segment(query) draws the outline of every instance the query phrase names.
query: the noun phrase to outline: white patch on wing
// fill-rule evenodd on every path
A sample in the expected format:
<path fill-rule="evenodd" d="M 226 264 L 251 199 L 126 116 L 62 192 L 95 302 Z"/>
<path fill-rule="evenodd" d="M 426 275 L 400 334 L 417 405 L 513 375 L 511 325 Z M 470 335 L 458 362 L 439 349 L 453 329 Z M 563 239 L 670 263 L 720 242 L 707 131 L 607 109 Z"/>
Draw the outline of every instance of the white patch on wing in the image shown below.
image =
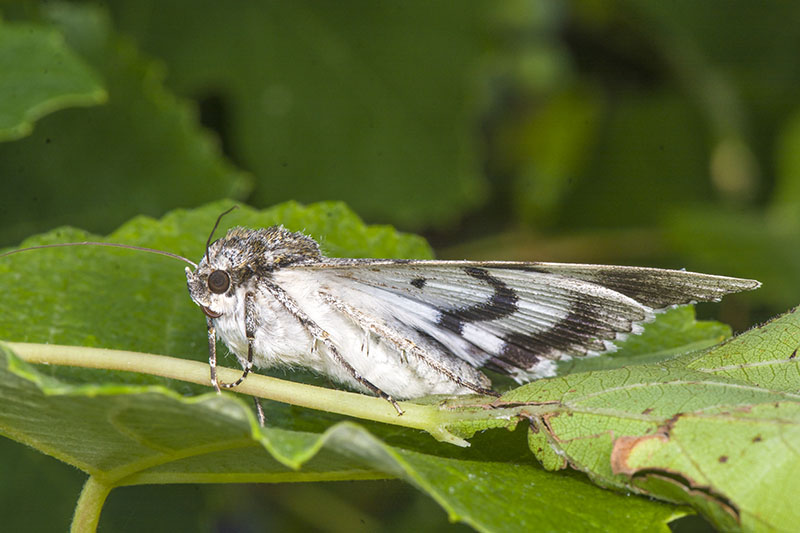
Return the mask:
<path fill-rule="evenodd" d="M 523 317 L 530 317 L 530 322 L 534 323 L 543 329 L 548 329 L 564 319 L 569 315 L 570 307 L 570 302 L 566 301 L 563 298 L 559 300 L 554 299 L 549 302 L 549 305 L 544 305 L 539 302 L 526 299 L 521 299 L 518 303 L 520 317 L 518 318 L 513 315 L 507 319 L 511 320 L 518 320 Z"/>
<path fill-rule="evenodd" d="M 546 377 L 553 377 L 556 375 L 557 367 L 556 361 L 548 359 L 543 359 L 532 367 L 526 370 L 514 368 L 510 376 L 518 383 L 526 383 L 530 381 Z M 566 356 L 563 360 L 568 360 L 571 358 Z"/>
<path fill-rule="evenodd" d="M 491 354 L 496 354 L 501 352 L 505 345 L 505 341 L 475 323 L 468 322 L 463 325 L 461 335 L 465 340 L 474 345 Z"/>

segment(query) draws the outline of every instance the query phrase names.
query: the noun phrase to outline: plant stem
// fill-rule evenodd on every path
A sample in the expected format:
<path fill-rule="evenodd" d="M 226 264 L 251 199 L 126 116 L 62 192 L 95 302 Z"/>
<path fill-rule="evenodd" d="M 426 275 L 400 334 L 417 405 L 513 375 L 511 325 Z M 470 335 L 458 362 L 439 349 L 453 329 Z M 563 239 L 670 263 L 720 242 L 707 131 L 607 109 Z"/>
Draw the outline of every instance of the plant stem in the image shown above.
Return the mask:
<path fill-rule="evenodd" d="M 96 531 L 101 511 L 104 503 L 110 491 L 114 487 L 99 482 L 94 476 L 90 476 L 84 485 L 77 503 L 70 529 L 71 533 L 88 533 Z"/>
<path fill-rule="evenodd" d="M 385 400 L 360 394 L 341 391 L 292 382 L 264 376 L 251 374 L 248 379 L 236 388 L 237 392 L 284 403 L 395 425 L 423 430 L 440 440 L 467 447 L 466 441 L 451 434 L 446 427 L 452 416 L 435 405 L 422 405 L 406 402 L 399 403 L 405 414 L 399 416 L 393 407 Z M 9 342 L 5 344 L 27 363 L 48 364 L 139 372 L 204 385 L 210 385 L 209 368 L 205 363 L 153 354 L 116 350 L 74 346 Z M 218 367 L 217 371 L 221 379 L 229 382 L 234 381 L 242 371 Z"/>

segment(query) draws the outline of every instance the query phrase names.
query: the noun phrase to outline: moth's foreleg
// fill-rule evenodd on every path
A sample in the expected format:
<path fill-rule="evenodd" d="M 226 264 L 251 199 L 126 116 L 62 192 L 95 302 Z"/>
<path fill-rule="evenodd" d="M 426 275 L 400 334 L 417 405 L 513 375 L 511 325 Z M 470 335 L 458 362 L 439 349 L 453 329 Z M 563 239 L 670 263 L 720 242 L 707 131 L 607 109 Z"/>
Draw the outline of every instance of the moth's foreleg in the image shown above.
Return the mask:
<path fill-rule="evenodd" d="M 243 369 L 242 374 L 236 381 L 226 384 L 220 384 L 221 387 L 230 389 L 240 385 L 247 377 L 252 370 L 254 354 L 254 345 L 257 315 L 256 313 L 255 298 L 253 293 L 249 292 L 245 294 L 245 331 L 248 347 L 248 354 L 246 362 L 242 365 Z M 263 417 L 263 412 L 260 413 Z"/>
<path fill-rule="evenodd" d="M 216 371 L 216 341 L 215 328 L 211 318 L 207 317 L 208 338 L 209 346 L 209 361 L 211 382 L 218 393 L 221 388 L 232 388 L 242 383 L 251 371 L 253 363 L 254 340 L 256 328 L 256 321 L 254 295 L 248 292 L 245 297 L 245 331 L 248 344 L 248 355 L 247 362 L 243 366 L 242 376 L 233 383 L 227 384 L 219 382 Z M 259 398 L 253 397 L 259 424 L 265 426 L 265 414 Z"/>

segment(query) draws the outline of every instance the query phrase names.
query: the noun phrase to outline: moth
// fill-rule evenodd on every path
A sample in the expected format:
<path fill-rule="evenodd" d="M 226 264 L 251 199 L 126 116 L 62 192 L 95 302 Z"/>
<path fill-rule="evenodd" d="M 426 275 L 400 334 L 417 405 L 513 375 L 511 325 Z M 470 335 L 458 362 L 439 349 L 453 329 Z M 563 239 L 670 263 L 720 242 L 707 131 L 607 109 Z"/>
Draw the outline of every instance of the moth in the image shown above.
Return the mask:
<path fill-rule="evenodd" d="M 190 296 L 207 316 L 212 385 L 217 388 L 237 386 L 254 367 L 285 366 L 306 367 L 353 388 L 386 398 L 402 414 L 395 400 L 431 395 L 494 394 L 482 367 L 504 374 L 521 383 L 555 374 L 557 360 L 596 355 L 615 349 L 614 342 L 643 331 L 642 323 L 652 320 L 658 310 L 701 301 L 718 301 L 723 295 L 758 288 L 759 281 L 676 270 L 636 267 L 550 263 L 326 258 L 313 238 L 276 226 L 257 230 L 236 227 L 211 245 L 195 270 L 185 269 Z M 241 379 L 222 385 L 215 375 L 215 345 L 218 336 L 238 358 L 243 368 Z"/>
<path fill-rule="evenodd" d="M 189 296 L 206 314 L 211 384 L 218 390 L 238 386 L 255 367 L 305 367 L 357 390 L 386 398 L 402 415 L 398 400 L 430 395 L 495 394 L 483 368 L 504 374 L 521 383 L 556 374 L 556 362 L 614 351 L 615 342 L 643 331 L 642 324 L 653 319 L 657 311 L 695 302 L 720 300 L 724 295 L 758 288 L 759 281 L 676 270 L 638 267 L 560 263 L 332 258 L 323 255 L 317 242 L 309 236 L 277 226 L 253 230 L 236 226 L 215 242 L 211 241 L 222 214 L 213 229 L 200 263 L 167 252 L 111 243 L 71 243 L 63 245 L 98 244 L 133 248 L 179 258 L 195 268 L 185 268 Z M 216 374 L 216 339 L 222 340 L 242 365 L 242 376 L 234 382 L 222 383 Z M 263 422 L 263 412 L 257 402 L 259 417 Z"/>

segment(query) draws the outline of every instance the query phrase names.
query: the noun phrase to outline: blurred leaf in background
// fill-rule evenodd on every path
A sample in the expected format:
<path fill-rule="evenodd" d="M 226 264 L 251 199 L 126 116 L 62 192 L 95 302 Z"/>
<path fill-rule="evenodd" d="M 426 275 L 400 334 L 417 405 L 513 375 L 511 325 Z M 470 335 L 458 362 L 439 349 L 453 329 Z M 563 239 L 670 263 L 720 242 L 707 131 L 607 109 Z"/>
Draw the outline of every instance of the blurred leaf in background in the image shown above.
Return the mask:
<path fill-rule="evenodd" d="M 122 31 L 132 33 L 146 50 L 164 59 L 170 67 L 170 83 L 179 93 L 201 99 L 214 122 L 221 125 L 231 157 L 258 177 L 250 202 L 263 206 L 289 199 L 305 201 L 342 197 L 364 217 L 416 229 L 455 221 L 466 210 L 479 206 L 487 185 L 480 171 L 482 153 L 474 129 L 481 99 L 480 68 L 489 51 L 491 2 L 429 2 L 418 0 L 390 4 L 365 0 L 342 3 L 278 2 L 117 2 L 110 5 Z"/>
<path fill-rule="evenodd" d="M 59 32 L 33 25 L 13 25 L 5 24 L 0 27 L 0 70 L 4 75 L 0 82 L 0 141 L 14 140 L 30 133 L 36 120 L 52 112 L 70 107 L 98 105 L 106 100 L 106 93 L 94 72 L 75 54 L 67 46 Z"/>
<path fill-rule="evenodd" d="M 0 204 L 0 244 L 10 244 L 63 223 L 106 234 L 136 214 L 157 215 L 227 196 L 262 208 L 284 200 L 342 200 L 367 220 L 426 233 L 441 256 L 454 258 L 556 260 L 672 266 L 756 278 L 765 283 L 761 291 L 724 301 L 719 316 L 739 330 L 797 303 L 800 287 L 800 34 L 796 30 L 800 4 L 770 1 L 579 2 L 564 0 L 532 0 L 381 3 L 347 0 L 339 2 L 115 2 L 111 3 L 5 2 L 0 11 L 0 129 L 0 174 L 5 189 Z M 70 469 L 3 441 L 1 475 L 21 484 L 8 486 L 4 516 L 35 513 L 15 500 L 23 494 L 45 498 L 68 515 L 82 478 Z M 159 488 L 175 514 L 190 514 L 223 501 L 252 501 L 243 488 Z M 441 527 L 444 513 L 395 484 L 372 482 L 370 497 L 353 496 L 368 509 L 387 500 L 434 513 Z M 296 502 L 336 489 L 297 486 L 275 507 L 286 510 L 286 524 L 304 523 Z M 146 510 L 155 503 L 146 488 L 128 489 Z M 126 505 L 110 520 L 124 530 Z M 36 471 L 41 478 L 26 494 L 22 486 Z M 23 34 L 31 52 L 19 52 Z M 15 105 L 13 92 L 29 97 Z M 61 60 L 47 65 L 48 52 Z"/>

